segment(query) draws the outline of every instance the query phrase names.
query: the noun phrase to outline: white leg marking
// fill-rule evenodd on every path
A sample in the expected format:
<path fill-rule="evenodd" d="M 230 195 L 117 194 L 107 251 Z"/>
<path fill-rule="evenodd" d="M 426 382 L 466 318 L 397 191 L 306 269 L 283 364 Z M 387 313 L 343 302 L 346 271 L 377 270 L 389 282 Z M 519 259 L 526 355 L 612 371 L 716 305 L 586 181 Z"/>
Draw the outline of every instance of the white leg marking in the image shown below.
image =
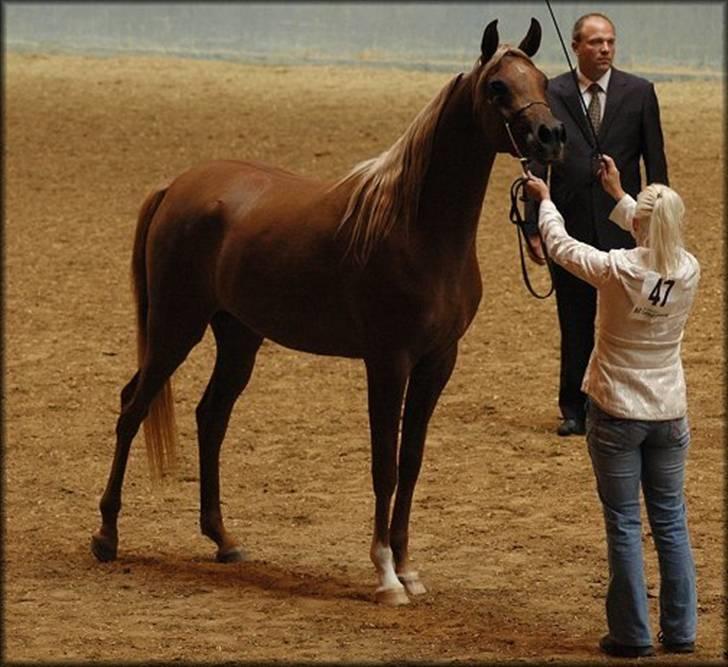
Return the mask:
<path fill-rule="evenodd" d="M 404 586 L 407 592 L 411 595 L 415 596 L 425 594 L 427 590 L 421 581 L 418 572 L 410 570 L 411 571 L 401 572 L 397 575 L 399 580 Z"/>
<path fill-rule="evenodd" d="M 375 594 L 377 601 L 391 605 L 407 604 L 409 600 L 406 593 L 405 588 L 400 581 L 395 571 L 393 554 L 391 548 L 378 542 L 374 542 L 371 549 L 370 556 L 377 570 L 379 581 L 379 586 L 376 590 Z"/>

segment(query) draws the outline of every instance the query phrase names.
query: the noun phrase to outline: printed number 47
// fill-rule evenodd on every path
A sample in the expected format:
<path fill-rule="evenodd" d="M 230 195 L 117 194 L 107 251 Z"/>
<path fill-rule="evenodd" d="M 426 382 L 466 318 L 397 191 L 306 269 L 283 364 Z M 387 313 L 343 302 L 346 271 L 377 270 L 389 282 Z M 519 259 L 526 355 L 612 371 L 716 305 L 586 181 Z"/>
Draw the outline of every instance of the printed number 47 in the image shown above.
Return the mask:
<path fill-rule="evenodd" d="M 654 306 L 664 307 L 666 303 L 671 290 L 674 284 L 675 280 L 664 280 L 660 277 L 655 286 L 651 292 L 648 298 Z M 664 295 L 662 293 L 663 286 L 665 286 Z"/>

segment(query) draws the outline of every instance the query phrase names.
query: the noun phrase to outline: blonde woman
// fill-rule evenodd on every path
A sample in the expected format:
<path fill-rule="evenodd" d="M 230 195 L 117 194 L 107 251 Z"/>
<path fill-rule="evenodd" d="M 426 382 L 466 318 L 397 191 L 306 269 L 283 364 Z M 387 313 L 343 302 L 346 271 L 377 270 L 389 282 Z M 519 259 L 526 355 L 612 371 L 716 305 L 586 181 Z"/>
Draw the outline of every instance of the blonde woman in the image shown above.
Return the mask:
<path fill-rule="evenodd" d="M 642 490 L 660 564 L 660 639 L 666 652 L 688 653 L 694 651 L 697 617 L 695 571 L 688 531 L 683 493 L 685 463 L 690 437 L 687 415 L 686 390 L 680 354 L 683 333 L 701 273 L 697 260 L 683 246 L 680 233 L 685 206 L 677 193 L 663 184 L 648 185 L 635 200 L 624 192 L 614 160 L 604 155 L 600 176 L 604 190 L 618 201 L 609 219 L 633 234 L 638 247 L 605 252 L 571 238 L 565 230 L 563 218 L 550 199 L 548 185 L 533 176 L 527 183 L 529 194 L 539 200 L 539 229 L 551 260 L 598 290 L 598 332 L 581 389 L 588 397 L 586 436 L 605 520 L 610 575 L 606 600 L 608 634 L 599 641 L 601 650 L 612 656 L 633 657 L 653 655 L 641 545 L 640 494 Z"/>

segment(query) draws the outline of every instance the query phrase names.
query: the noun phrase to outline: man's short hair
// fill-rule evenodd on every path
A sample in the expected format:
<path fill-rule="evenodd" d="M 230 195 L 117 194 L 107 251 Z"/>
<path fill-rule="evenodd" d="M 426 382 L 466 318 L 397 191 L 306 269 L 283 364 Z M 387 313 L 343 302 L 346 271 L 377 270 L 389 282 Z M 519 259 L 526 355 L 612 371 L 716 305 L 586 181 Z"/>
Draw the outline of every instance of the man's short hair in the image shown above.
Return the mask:
<path fill-rule="evenodd" d="M 596 12 L 592 12 L 581 16 L 575 23 L 572 32 L 572 41 L 579 42 L 581 38 L 581 30 L 584 22 L 588 19 L 594 17 L 598 17 L 608 22 L 611 26 L 616 36 L 616 27 L 609 17 L 604 14 Z"/>

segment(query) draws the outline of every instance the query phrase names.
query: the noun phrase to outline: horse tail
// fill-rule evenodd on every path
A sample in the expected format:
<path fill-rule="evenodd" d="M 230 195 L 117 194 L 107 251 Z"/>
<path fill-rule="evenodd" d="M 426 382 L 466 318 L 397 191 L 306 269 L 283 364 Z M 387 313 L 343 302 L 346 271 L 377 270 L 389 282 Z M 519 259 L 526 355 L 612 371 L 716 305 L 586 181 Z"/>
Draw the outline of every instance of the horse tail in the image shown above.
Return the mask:
<path fill-rule="evenodd" d="M 150 405 L 148 413 L 143 423 L 149 469 L 153 484 L 159 482 L 176 461 L 177 438 L 171 380 L 167 380 Z M 147 285 L 146 252 L 148 232 L 153 218 L 167 191 L 166 188 L 150 193 L 143 203 L 140 210 L 135 234 L 132 258 L 132 285 L 136 303 L 137 323 L 137 347 L 138 365 L 141 372 L 145 362 L 147 351 L 147 326 L 149 302 Z"/>

